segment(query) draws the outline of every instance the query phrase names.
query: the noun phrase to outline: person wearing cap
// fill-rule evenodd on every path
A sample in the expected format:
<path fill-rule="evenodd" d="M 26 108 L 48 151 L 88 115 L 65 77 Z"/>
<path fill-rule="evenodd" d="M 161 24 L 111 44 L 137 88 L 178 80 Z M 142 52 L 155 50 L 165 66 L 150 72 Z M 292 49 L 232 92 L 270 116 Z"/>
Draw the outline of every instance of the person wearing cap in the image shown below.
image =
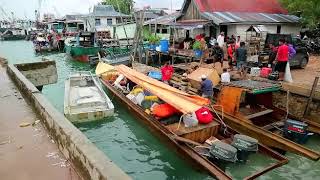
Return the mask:
<path fill-rule="evenodd" d="M 211 98 L 213 95 L 213 84 L 211 80 L 207 78 L 207 76 L 206 75 L 202 75 L 201 78 L 202 82 L 201 83 L 201 90 L 200 88 L 202 95 L 202 97 L 207 98 Z"/>

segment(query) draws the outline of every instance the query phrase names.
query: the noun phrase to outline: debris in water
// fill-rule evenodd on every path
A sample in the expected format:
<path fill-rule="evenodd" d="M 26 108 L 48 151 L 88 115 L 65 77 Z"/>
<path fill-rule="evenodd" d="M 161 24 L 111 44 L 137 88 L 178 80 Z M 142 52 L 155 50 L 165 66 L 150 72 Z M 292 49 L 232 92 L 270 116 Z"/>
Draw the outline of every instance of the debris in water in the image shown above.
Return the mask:
<path fill-rule="evenodd" d="M 1 98 L 9 97 L 11 95 L 3 95 L 5 96 L 1 96 Z"/>
<path fill-rule="evenodd" d="M 31 123 L 25 122 L 22 123 L 21 122 L 19 126 L 22 127 L 26 127 L 31 125 Z"/>
<path fill-rule="evenodd" d="M 13 141 L 11 141 L 11 136 L 9 136 L 7 141 L 0 142 L 0 145 L 9 144 Z"/>
<path fill-rule="evenodd" d="M 55 166 L 60 165 L 60 167 L 67 167 L 71 165 L 66 161 L 68 160 L 63 159 L 59 159 L 62 161 L 51 165 Z"/>
<path fill-rule="evenodd" d="M 41 120 L 37 120 L 33 122 L 32 125 L 33 126 L 37 125 L 40 121 Z"/>
<path fill-rule="evenodd" d="M 47 152 L 49 153 L 45 156 L 48 158 L 52 158 L 55 159 L 59 158 L 59 156 L 57 152 Z"/>

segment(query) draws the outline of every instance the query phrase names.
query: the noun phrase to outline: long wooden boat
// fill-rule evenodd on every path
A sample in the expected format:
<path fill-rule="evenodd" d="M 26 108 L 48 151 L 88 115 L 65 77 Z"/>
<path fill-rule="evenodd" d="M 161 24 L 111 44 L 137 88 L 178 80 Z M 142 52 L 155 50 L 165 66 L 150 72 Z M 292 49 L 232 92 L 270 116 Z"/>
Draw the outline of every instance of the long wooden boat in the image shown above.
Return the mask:
<path fill-rule="evenodd" d="M 303 144 L 302 140 L 308 136 L 306 133 L 303 137 L 292 138 L 285 133 L 287 132 L 286 125 L 291 120 L 287 121 L 289 119 L 299 122 L 299 126 L 308 126 L 309 132 L 320 133 L 320 128 L 319 124 L 309 120 L 304 119 L 300 119 L 289 114 L 285 111 L 275 107 L 272 102 L 272 92 L 265 89 L 259 93 L 255 93 L 244 86 L 238 87 L 234 85 L 229 86 L 224 86 L 220 92 L 217 100 L 219 105 L 223 106 L 223 111 L 220 107 L 216 107 L 224 117 L 226 124 L 242 133 L 257 139 L 265 145 L 278 149 L 295 153 L 304 156 L 313 160 L 318 160 L 320 157 L 320 153 L 312 150 L 302 145 Z M 296 129 L 294 124 L 289 132 L 300 131 L 300 129 Z"/>
<path fill-rule="evenodd" d="M 78 122 L 76 123 L 83 122 L 92 121 L 101 119 L 105 117 L 112 116 L 114 113 L 114 106 L 109 98 L 100 86 L 95 78 L 90 72 L 78 72 L 73 74 L 66 80 L 65 85 L 64 108 L 64 113 L 68 119 L 72 122 Z"/>
<path fill-rule="evenodd" d="M 154 116 L 147 114 L 143 108 L 135 104 L 130 100 L 120 91 L 114 87 L 106 80 L 100 79 L 104 86 L 126 107 L 143 123 L 149 128 L 149 130 L 167 143 L 172 147 L 187 160 L 192 163 L 197 165 L 201 170 L 205 170 L 211 175 L 219 179 L 233 179 L 228 175 L 217 165 L 211 161 L 203 154 L 199 151 L 198 147 L 207 147 L 206 139 L 213 139 L 224 142 L 231 143 L 233 136 L 237 133 L 230 128 L 226 127 L 230 134 L 226 135 L 219 131 L 222 127 L 219 122 L 215 121 L 207 125 L 200 125 L 190 128 L 185 128 L 182 123 L 178 131 L 178 123 L 167 125 L 165 125 L 155 118 Z M 261 170 L 245 178 L 246 179 L 254 179 L 265 173 L 283 165 L 289 161 L 285 157 L 265 146 L 259 143 L 258 148 L 258 152 L 276 160 L 276 162 Z"/>

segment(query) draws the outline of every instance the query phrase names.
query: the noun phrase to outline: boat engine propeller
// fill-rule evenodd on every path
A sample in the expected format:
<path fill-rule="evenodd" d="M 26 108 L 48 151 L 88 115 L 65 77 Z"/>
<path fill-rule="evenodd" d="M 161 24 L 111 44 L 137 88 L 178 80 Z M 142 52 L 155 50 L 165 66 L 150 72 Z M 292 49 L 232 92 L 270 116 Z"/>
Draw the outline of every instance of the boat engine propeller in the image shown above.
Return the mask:
<path fill-rule="evenodd" d="M 307 129 L 308 127 L 308 125 L 307 124 L 303 122 L 290 119 L 287 119 L 285 123 L 283 134 L 284 137 L 300 144 L 304 144 L 307 141 L 309 136 L 312 135 L 313 135 L 313 133 L 309 133 Z"/>
<path fill-rule="evenodd" d="M 230 145 L 220 141 L 217 141 L 213 143 L 210 149 L 210 155 L 209 160 L 218 166 L 224 171 L 225 171 L 226 167 L 227 164 L 231 162 L 234 163 L 237 161 L 237 149 L 234 147 Z"/>
<path fill-rule="evenodd" d="M 237 148 L 237 157 L 239 162 L 244 162 L 244 164 L 247 160 L 249 155 L 258 151 L 258 140 L 248 136 L 239 134 L 236 134 L 233 139 L 233 142 L 230 144 L 233 146 L 236 148 Z"/>

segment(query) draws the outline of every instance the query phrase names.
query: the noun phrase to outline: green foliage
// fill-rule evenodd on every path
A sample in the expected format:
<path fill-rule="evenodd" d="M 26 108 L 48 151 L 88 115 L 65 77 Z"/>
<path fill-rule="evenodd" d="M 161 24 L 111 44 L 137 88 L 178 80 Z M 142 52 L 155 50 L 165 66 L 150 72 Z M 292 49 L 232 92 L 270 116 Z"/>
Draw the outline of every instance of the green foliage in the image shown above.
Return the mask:
<path fill-rule="evenodd" d="M 126 14 L 131 14 L 133 6 L 133 0 L 103 0 L 102 3 L 102 4 L 107 5 L 112 5 L 115 9 L 116 11 Z M 120 7 L 120 10 L 117 8 Z"/>
<path fill-rule="evenodd" d="M 160 37 L 156 36 L 158 35 L 150 34 L 148 38 L 149 43 L 152 44 L 159 44 L 160 40 Z"/>
<path fill-rule="evenodd" d="M 320 22 L 320 0 L 280 0 L 280 1 L 288 10 L 291 14 L 300 15 L 301 15 L 302 21 L 305 25 L 311 28 L 314 28 L 318 26 Z"/>
<path fill-rule="evenodd" d="M 192 46 L 193 50 L 201 50 L 202 49 L 201 45 L 202 46 L 200 41 L 198 41 L 194 42 L 194 44 Z"/>

